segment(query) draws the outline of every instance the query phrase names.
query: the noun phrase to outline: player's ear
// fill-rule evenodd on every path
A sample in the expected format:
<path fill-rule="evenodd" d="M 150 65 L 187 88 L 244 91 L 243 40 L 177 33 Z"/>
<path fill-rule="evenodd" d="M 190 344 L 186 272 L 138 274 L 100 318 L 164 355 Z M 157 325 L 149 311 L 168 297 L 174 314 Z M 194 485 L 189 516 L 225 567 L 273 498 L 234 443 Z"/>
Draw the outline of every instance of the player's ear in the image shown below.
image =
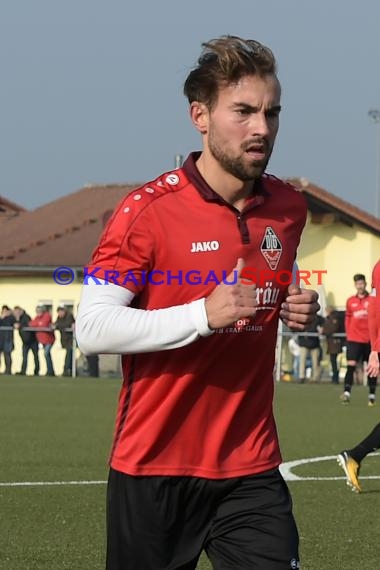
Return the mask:
<path fill-rule="evenodd" d="M 205 104 L 197 101 L 193 101 L 190 106 L 190 116 L 194 126 L 202 134 L 207 134 L 208 130 L 209 120 L 209 110 Z"/>

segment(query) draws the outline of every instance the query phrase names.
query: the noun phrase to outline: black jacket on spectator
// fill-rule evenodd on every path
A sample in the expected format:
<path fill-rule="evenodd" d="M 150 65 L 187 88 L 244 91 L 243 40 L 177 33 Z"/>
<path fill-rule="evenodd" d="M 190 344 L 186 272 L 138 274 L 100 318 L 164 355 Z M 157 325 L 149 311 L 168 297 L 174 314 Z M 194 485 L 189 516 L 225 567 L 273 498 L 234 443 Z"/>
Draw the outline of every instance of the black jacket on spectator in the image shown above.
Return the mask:
<path fill-rule="evenodd" d="M 339 354 L 342 350 L 342 338 L 331 336 L 334 334 L 340 332 L 340 320 L 338 311 L 332 311 L 326 318 L 323 327 L 323 334 L 326 335 L 327 347 L 327 354 Z"/>
<path fill-rule="evenodd" d="M 75 321 L 73 316 L 71 312 L 65 310 L 65 314 L 62 316 L 57 318 L 56 322 L 54 323 L 56 330 L 60 331 L 61 337 L 61 344 L 63 349 L 68 349 L 72 347 L 73 338 L 73 334 L 72 330 L 68 331 L 64 329 L 72 329 L 72 325 L 73 325 Z"/>
<path fill-rule="evenodd" d="M 1 350 L 4 350 L 4 345 L 8 345 L 12 347 L 13 351 L 13 333 L 14 335 L 13 326 L 16 321 L 15 317 L 11 314 L 0 318 L 0 327 L 12 327 L 12 330 L 0 330 L 0 346 Z"/>
<path fill-rule="evenodd" d="M 320 348 L 320 341 L 319 336 L 303 336 L 303 334 L 299 334 L 297 343 L 298 342 L 299 346 L 304 347 L 310 349 Z M 309 327 L 305 333 L 318 333 L 317 327 L 323 326 L 324 320 L 321 316 L 317 315 L 317 317 L 313 324 Z"/>
<path fill-rule="evenodd" d="M 22 340 L 23 344 L 30 346 L 37 342 L 36 336 L 34 331 L 26 331 L 23 329 L 28 327 L 31 320 L 31 318 L 24 310 L 21 315 L 19 320 L 15 320 L 20 324 L 19 333 Z"/>

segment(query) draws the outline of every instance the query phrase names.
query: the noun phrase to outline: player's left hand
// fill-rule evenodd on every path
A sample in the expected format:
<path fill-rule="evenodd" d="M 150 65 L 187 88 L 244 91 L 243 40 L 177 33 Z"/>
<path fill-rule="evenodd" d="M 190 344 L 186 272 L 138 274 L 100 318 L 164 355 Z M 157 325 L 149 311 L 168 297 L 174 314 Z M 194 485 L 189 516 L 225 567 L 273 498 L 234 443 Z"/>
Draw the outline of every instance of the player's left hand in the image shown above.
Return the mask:
<path fill-rule="evenodd" d="M 368 376 L 373 377 L 377 377 L 379 373 L 379 357 L 377 352 L 375 351 L 371 351 L 370 355 L 368 360 L 367 371 Z"/>
<path fill-rule="evenodd" d="M 319 296 L 317 292 L 313 290 L 303 289 L 295 284 L 290 284 L 288 288 L 288 295 L 285 300 L 281 305 L 280 316 L 283 321 L 289 329 L 301 332 L 305 331 L 315 319 L 320 307 L 318 300 Z"/>

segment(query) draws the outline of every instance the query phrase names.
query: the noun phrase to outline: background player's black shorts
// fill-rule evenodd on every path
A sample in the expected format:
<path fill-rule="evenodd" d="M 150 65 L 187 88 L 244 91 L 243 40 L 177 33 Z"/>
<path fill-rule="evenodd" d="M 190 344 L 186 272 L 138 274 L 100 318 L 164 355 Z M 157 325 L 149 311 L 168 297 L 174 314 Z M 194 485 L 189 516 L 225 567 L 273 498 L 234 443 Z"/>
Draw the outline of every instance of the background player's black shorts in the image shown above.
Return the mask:
<path fill-rule="evenodd" d="M 351 341 L 347 341 L 347 348 L 346 359 L 358 362 L 362 361 L 363 362 L 368 362 L 369 354 L 370 356 L 371 348 L 370 343 L 363 343 Z"/>
<path fill-rule="evenodd" d="M 289 570 L 299 568 L 298 555 L 298 534 L 292 511 L 292 501 L 286 484 L 277 469 L 257 475 L 230 479 L 214 480 L 192 477 L 162 476 L 138 477 L 126 475 L 111 469 L 109 476 L 107 500 L 107 570 L 195 570 L 201 550 L 205 550 L 215 570 Z"/>

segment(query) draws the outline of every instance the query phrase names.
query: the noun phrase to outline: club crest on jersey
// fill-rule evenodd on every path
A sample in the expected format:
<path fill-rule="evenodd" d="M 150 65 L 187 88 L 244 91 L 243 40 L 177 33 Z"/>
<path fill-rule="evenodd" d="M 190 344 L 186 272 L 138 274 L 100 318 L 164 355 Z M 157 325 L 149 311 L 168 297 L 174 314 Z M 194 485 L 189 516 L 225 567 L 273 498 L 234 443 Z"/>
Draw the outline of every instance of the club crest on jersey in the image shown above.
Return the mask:
<path fill-rule="evenodd" d="M 282 254 L 282 246 L 281 242 L 272 227 L 268 226 L 266 228 L 264 236 L 261 245 L 261 252 L 269 266 L 270 270 L 276 270 Z"/>

